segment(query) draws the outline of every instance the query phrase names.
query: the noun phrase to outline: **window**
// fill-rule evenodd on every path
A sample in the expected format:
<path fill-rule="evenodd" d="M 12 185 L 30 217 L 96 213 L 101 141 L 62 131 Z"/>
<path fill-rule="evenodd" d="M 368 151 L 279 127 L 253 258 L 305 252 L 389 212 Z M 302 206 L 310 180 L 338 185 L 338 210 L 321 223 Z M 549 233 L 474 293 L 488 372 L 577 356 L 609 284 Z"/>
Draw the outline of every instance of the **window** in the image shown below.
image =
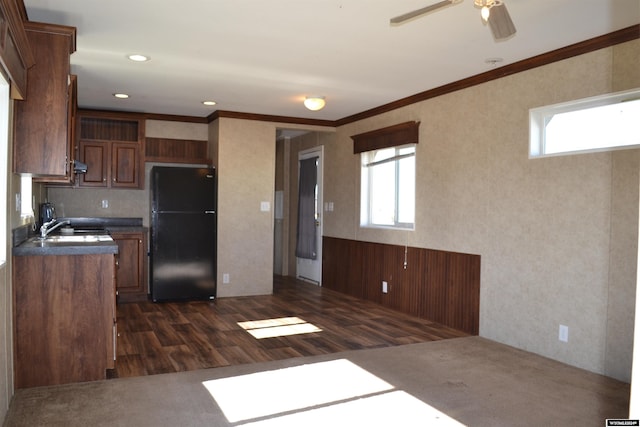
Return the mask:
<path fill-rule="evenodd" d="M 0 266 L 4 265 L 6 261 L 7 235 L 8 222 L 7 221 L 8 213 L 7 209 L 8 163 L 8 140 L 9 136 L 8 132 L 9 122 L 9 86 L 2 74 L 0 74 Z"/>
<path fill-rule="evenodd" d="M 34 217 L 33 202 L 32 198 L 33 193 L 32 186 L 32 176 L 26 175 L 21 177 L 21 190 L 20 211 L 20 215 L 23 223 L 31 221 Z"/>
<path fill-rule="evenodd" d="M 386 148 L 361 153 L 361 226 L 402 228 L 411 230 L 414 226 L 415 208 L 415 144 Z"/>
<path fill-rule="evenodd" d="M 415 220 L 415 160 L 416 146 L 419 141 L 419 128 L 420 122 L 410 121 L 351 136 L 354 142 L 354 154 L 361 154 L 361 206 L 360 225 L 364 227 L 381 227 L 403 229 L 413 229 Z"/>
<path fill-rule="evenodd" d="M 573 153 L 599 151 L 624 148 L 634 148 L 640 146 L 640 90 L 628 91 L 538 108 L 530 110 L 530 157 L 542 157 Z"/>

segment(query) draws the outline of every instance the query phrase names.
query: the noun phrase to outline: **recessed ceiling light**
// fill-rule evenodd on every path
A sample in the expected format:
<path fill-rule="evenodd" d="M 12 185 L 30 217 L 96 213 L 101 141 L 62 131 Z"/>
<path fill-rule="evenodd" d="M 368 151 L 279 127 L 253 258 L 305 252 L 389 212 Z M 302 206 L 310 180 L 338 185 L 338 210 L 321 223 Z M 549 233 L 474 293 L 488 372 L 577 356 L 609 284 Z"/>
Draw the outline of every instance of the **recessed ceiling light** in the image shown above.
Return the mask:
<path fill-rule="evenodd" d="M 128 55 L 128 58 L 133 61 L 138 62 L 145 62 L 150 60 L 150 57 L 140 54 L 130 54 L 132 55 Z"/>
<path fill-rule="evenodd" d="M 207 106 L 212 106 L 216 105 L 216 102 L 214 101 L 208 100 L 206 101 L 202 101 L 202 105 L 203 104 Z"/>
<path fill-rule="evenodd" d="M 129 98 L 129 95 L 124 93 L 114 93 L 113 96 L 120 99 L 125 99 Z"/>

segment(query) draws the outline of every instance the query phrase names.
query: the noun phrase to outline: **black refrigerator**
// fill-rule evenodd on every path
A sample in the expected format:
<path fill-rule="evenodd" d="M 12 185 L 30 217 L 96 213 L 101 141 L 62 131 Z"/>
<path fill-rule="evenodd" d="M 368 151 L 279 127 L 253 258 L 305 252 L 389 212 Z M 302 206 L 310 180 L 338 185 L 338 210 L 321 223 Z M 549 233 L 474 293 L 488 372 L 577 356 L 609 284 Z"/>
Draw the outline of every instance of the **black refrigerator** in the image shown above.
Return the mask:
<path fill-rule="evenodd" d="M 164 167 L 154 166 L 151 171 L 151 224 L 150 279 L 151 296 L 154 302 L 184 300 L 213 300 L 216 296 L 216 275 L 217 219 L 216 211 L 217 195 L 215 168 Z"/>

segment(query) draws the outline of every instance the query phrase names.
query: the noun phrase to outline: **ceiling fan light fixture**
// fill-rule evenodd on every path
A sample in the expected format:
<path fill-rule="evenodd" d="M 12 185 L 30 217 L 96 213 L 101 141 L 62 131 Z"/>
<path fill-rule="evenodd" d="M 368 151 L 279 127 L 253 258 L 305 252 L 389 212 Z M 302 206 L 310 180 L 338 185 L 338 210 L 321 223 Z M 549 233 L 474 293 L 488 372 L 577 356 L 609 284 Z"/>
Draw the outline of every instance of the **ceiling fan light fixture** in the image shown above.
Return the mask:
<path fill-rule="evenodd" d="M 481 16 L 484 24 L 490 27 L 495 40 L 505 40 L 513 36 L 517 32 L 503 0 L 473 0 L 474 7 L 481 9 Z M 461 2 L 463 0 L 442 0 L 430 5 L 395 17 L 390 20 L 391 25 L 401 24 L 421 16 Z"/>
<path fill-rule="evenodd" d="M 306 97 L 304 101 L 304 106 L 308 109 L 312 111 L 318 111 L 322 109 L 326 104 L 325 98 L 324 97 L 314 96 L 309 96 L 311 97 Z"/>
<path fill-rule="evenodd" d="M 502 2 L 497 2 L 492 9 L 491 19 L 488 22 L 494 38 L 497 40 L 501 40 L 508 39 L 516 33 L 516 29 L 507 10 L 506 5 Z"/>
<path fill-rule="evenodd" d="M 490 15 L 490 9 L 494 6 L 499 4 L 502 2 L 499 0 L 474 0 L 474 6 L 481 8 L 481 16 L 484 22 L 488 22 Z"/>
<path fill-rule="evenodd" d="M 486 6 L 483 6 L 481 10 L 481 16 L 485 23 L 486 22 L 487 22 L 490 16 L 490 8 Z"/>

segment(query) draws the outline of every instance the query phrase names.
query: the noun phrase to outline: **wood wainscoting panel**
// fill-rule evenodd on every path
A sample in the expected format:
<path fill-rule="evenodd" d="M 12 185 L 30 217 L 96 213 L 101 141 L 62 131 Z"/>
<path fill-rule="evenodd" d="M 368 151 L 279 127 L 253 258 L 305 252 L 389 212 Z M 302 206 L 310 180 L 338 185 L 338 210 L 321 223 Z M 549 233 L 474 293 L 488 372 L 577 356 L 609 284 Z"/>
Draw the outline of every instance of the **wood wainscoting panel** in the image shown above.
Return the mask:
<path fill-rule="evenodd" d="M 327 288 L 366 300 L 372 301 L 401 312 L 430 320 L 475 335 L 479 333 L 480 256 L 478 255 L 360 241 L 324 236 L 323 241 L 323 286 Z M 388 292 L 383 294 L 382 287 L 383 280 L 388 283 Z"/>

